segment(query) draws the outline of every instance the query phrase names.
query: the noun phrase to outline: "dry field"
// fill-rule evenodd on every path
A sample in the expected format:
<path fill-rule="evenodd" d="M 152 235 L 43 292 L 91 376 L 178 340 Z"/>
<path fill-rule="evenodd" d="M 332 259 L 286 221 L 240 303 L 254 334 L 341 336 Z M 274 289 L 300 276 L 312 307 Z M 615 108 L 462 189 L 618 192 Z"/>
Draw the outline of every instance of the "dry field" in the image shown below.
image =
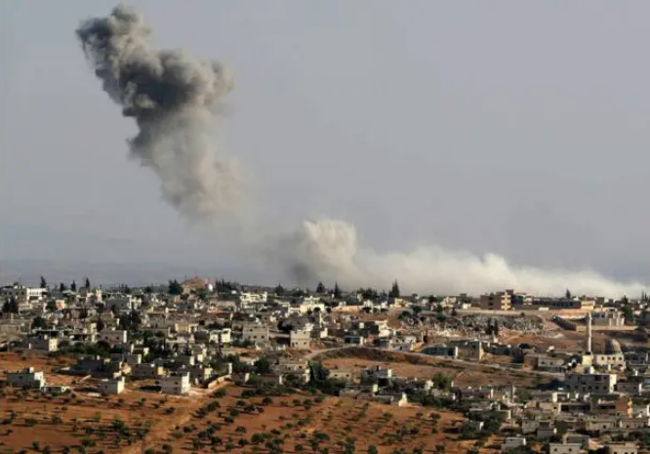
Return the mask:
<path fill-rule="evenodd" d="M 270 397 L 247 397 L 241 393 L 246 389 L 232 386 L 227 388 L 227 396 L 218 397 L 219 407 L 203 416 L 196 415 L 184 424 L 180 424 L 166 437 L 160 438 L 152 445 L 156 451 L 162 452 L 165 445 L 174 452 L 275 452 L 279 453 L 314 452 L 344 453 L 351 444 L 359 452 L 365 453 L 370 445 L 375 445 L 380 453 L 393 453 L 398 447 L 410 452 L 419 447 L 428 453 L 433 453 L 438 445 L 444 445 L 446 453 L 464 453 L 475 443 L 471 441 L 458 442 L 455 435 L 445 432 L 464 419 L 461 415 L 449 412 L 437 412 L 417 406 L 397 408 L 348 398 L 320 397 L 304 393 Z"/>
<path fill-rule="evenodd" d="M 411 452 L 418 447 L 431 454 L 440 445 L 444 445 L 447 453 L 464 453 L 473 445 L 472 441 L 457 442 L 455 434 L 447 433 L 448 429 L 462 421 L 462 415 L 415 406 L 394 407 L 352 399 L 309 394 L 301 392 L 283 396 L 248 396 L 252 389 L 229 385 L 209 393 L 200 389 L 190 397 L 165 396 L 140 390 L 140 382 L 128 383 L 126 391 L 118 396 L 102 396 L 91 392 L 94 382 L 57 374 L 56 368 L 70 363 L 70 359 L 54 359 L 44 356 L 1 353 L 0 370 L 14 370 L 30 366 L 45 371 L 48 383 L 69 385 L 73 392 L 60 396 L 46 396 L 38 392 L 6 387 L 0 388 L 0 453 L 37 452 L 110 453 L 227 452 L 315 452 L 342 453 L 352 445 L 360 452 L 366 452 L 368 446 L 375 445 L 380 453 L 393 453 L 398 447 Z"/>
<path fill-rule="evenodd" d="M 444 446 L 448 454 L 464 453 L 474 446 L 475 441 L 459 441 L 451 429 L 463 420 L 462 415 L 413 405 L 399 408 L 347 398 L 331 397 L 300 392 L 282 396 L 251 395 L 253 390 L 229 384 L 215 391 L 197 390 L 189 397 L 165 396 L 140 390 L 140 382 L 128 383 L 126 392 L 118 396 L 105 397 L 86 391 L 94 386 L 92 380 L 81 382 L 76 378 L 56 374 L 56 368 L 71 361 L 66 359 L 56 360 L 43 356 L 24 356 L 13 353 L 1 353 L 0 370 L 16 370 L 30 365 L 45 371 L 48 382 L 72 386 L 72 393 L 56 397 L 44 396 L 39 392 L 5 387 L 0 390 L 0 453 L 34 452 L 113 453 L 204 453 L 208 452 L 271 453 L 319 452 L 340 453 L 350 452 L 351 445 L 359 452 L 367 452 L 368 446 L 375 445 L 381 454 L 390 454 L 400 449 L 409 453 L 418 448 L 429 454 Z M 481 366 L 471 370 L 458 364 L 438 365 L 435 360 L 385 362 L 354 358 L 333 358 L 325 361 L 326 365 L 338 363 L 362 367 L 375 364 L 389 365 L 399 374 L 425 377 L 437 372 L 452 375 L 459 381 L 488 381 L 494 383 L 497 377 L 509 382 L 513 378 L 499 376 L 499 371 L 487 376 Z M 496 452 L 482 448 L 480 452 Z"/>
<path fill-rule="evenodd" d="M 463 370 L 462 366 L 450 367 L 428 364 L 413 364 L 406 362 L 384 361 L 370 360 L 362 358 L 354 358 L 345 357 L 324 360 L 322 364 L 329 369 L 343 369 L 352 371 L 355 376 L 359 377 L 363 369 L 380 366 L 384 368 L 392 368 L 394 376 L 405 377 L 411 377 L 421 379 L 431 379 L 435 373 L 441 373 L 451 378 L 453 378 Z"/>
<path fill-rule="evenodd" d="M 486 358 L 487 364 L 480 363 L 456 362 L 434 357 L 410 355 L 396 352 L 390 352 L 373 349 L 358 348 L 342 350 L 325 354 L 322 358 L 323 365 L 328 368 L 349 369 L 359 377 L 362 369 L 369 367 L 379 366 L 393 369 L 393 376 L 406 377 L 414 377 L 422 379 L 430 379 L 436 374 L 443 374 L 454 380 L 454 384 L 458 386 L 470 386 L 475 387 L 487 385 L 508 385 L 513 384 L 519 387 L 526 387 L 541 382 L 538 377 L 522 372 L 502 368 L 496 369 L 490 366 L 490 362 L 508 363 L 508 359 L 500 356 Z"/>
<path fill-rule="evenodd" d="M 548 334 L 553 332 L 554 336 L 548 336 L 534 335 L 513 331 L 509 331 L 500 338 L 501 342 L 514 345 L 526 343 L 541 349 L 545 350 L 551 347 L 558 351 L 564 351 L 577 353 L 582 352 L 586 349 L 586 344 L 587 334 L 584 332 L 579 332 L 563 330 L 555 326 L 555 329 L 548 330 Z M 626 345 L 630 348 L 642 346 L 647 346 L 647 342 L 643 336 L 634 331 L 611 331 L 607 332 L 603 331 L 594 331 L 592 345 L 594 352 L 599 353 L 604 351 L 605 346 L 607 339 L 615 339 L 622 345 Z"/>
<path fill-rule="evenodd" d="M 47 396 L 37 391 L 3 387 L 0 391 L 0 453 L 21 451 L 34 452 L 36 447 L 42 451 L 47 446 L 51 452 L 67 452 L 66 448 L 74 452 L 84 451 L 89 453 L 108 452 L 140 452 L 142 444 L 140 439 L 146 433 L 151 437 L 166 433 L 173 423 L 189 419 L 195 410 L 201 406 L 207 397 L 203 391 L 191 397 L 166 396 L 134 389 L 134 384 L 129 384 L 126 391 L 118 396 L 103 397 L 92 390 L 95 383 L 92 379 L 81 382 L 79 378 L 56 374 L 55 368 L 70 363 L 67 359 L 57 360 L 39 355 L 25 355 L 12 353 L 0 353 L 0 371 L 12 371 L 31 366 L 44 371 L 48 383 L 70 386 L 72 392 L 59 396 Z"/>

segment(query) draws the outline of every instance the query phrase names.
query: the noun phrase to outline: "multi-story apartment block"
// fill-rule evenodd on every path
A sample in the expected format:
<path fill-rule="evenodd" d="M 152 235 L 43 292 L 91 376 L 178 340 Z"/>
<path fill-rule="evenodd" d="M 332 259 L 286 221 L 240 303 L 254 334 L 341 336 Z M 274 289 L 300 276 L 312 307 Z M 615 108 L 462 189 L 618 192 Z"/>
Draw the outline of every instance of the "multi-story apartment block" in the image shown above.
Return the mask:
<path fill-rule="evenodd" d="M 268 326 L 261 324 L 254 323 L 250 323 L 243 326 L 242 335 L 242 339 L 245 341 L 250 341 L 256 344 L 263 344 L 268 343 L 269 339 L 269 330 Z"/>
<path fill-rule="evenodd" d="M 613 393 L 617 382 L 617 374 L 599 373 L 584 374 L 576 373 L 571 373 L 566 375 L 565 385 L 568 392 L 577 392 L 582 394 L 603 393 Z"/>
<path fill-rule="evenodd" d="M 513 291 L 507 290 L 509 291 L 486 294 L 480 296 L 479 304 L 481 309 L 486 310 L 491 310 L 506 311 L 512 309 L 512 299 Z"/>

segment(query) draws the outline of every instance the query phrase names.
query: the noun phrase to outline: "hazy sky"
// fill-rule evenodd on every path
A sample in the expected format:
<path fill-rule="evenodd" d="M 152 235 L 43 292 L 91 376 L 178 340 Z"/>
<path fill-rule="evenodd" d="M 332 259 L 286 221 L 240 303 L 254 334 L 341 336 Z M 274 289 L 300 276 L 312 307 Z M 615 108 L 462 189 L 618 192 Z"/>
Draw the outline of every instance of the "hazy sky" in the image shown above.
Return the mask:
<path fill-rule="evenodd" d="M 649 281 L 650 269 L 650 66 L 645 55 L 650 37 L 650 3 L 643 1 L 450 2 L 342 1 L 152 1 L 133 1 L 154 28 L 155 44 L 224 60 L 235 72 L 238 86 L 228 98 L 231 108 L 223 127 L 228 149 L 246 163 L 252 176 L 255 211 L 269 230 L 289 229 L 305 217 L 332 216 L 356 223 L 361 241 L 377 249 L 409 249 L 428 242 L 476 253 L 495 252 L 520 265 L 589 267 L 611 276 Z M 228 248 L 225 234 L 191 226 L 160 199 L 158 182 L 151 172 L 128 159 L 125 139 L 135 132 L 129 119 L 124 119 L 89 70 L 73 32 L 83 18 L 109 14 L 113 1 L 0 1 L 0 260 L 22 259 L 135 263 L 165 262 L 248 279 L 243 260 Z"/>

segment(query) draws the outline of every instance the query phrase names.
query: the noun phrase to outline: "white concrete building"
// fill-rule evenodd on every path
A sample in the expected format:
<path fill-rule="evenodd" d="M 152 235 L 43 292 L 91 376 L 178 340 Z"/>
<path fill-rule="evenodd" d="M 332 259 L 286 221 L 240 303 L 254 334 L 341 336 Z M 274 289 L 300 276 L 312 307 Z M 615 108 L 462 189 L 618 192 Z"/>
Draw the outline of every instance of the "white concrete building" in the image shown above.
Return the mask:
<path fill-rule="evenodd" d="M 619 327 L 625 325 L 625 320 L 621 312 L 614 310 L 609 311 L 593 311 L 591 314 L 592 319 L 592 323 L 594 326 L 605 327 Z"/>
<path fill-rule="evenodd" d="M 253 323 L 244 325 L 242 333 L 242 339 L 245 341 L 250 341 L 256 344 L 263 344 L 268 343 L 269 339 L 269 330 L 268 326 L 261 324 Z"/>
<path fill-rule="evenodd" d="M 626 366 L 626 362 L 623 353 L 615 353 L 613 354 L 594 354 L 592 357 L 592 363 L 594 366 L 608 368 L 614 368 L 623 370 Z"/>
<path fill-rule="evenodd" d="M 130 312 L 139 308 L 140 304 L 140 300 L 129 295 L 123 295 L 125 296 L 114 297 L 108 298 L 105 302 L 106 307 L 110 310 L 121 313 Z"/>
<path fill-rule="evenodd" d="M 527 442 L 525 437 L 506 437 L 504 441 L 503 448 L 505 450 L 515 449 L 526 446 Z"/>
<path fill-rule="evenodd" d="M 333 380 L 352 381 L 354 380 L 354 376 L 353 372 L 349 369 L 330 369 L 328 372 L 328 378 Z"/>
<path fill-rule="evenodd" d="M 112 345 L 126 344 L 128 340 L 128 330 L 106 329 L 98 333 L 98 339 Z"/>
<path fill-rule="evenodd" d="M 268 296 L 267 292 L 259 293 L 248 292 L 244 292 L 239 295 L 239 301 L 241 306 L 244 307 L 253 304 L 262 304 L 267 302 Z"/>
<path fill-rule="evenodd" d="M 232 332 L 230 328 L 221 328 L 223 329 L 210 330 L 210 340 L 215 342 L 220 345 L 232 343 Z"/>
<path fill-rule="evenodd" d="M 99 393 L 113 395 L 122 393 L 125 388 L 125 381 L 124 376 L 116 379 L 102 379 L 98 384 Z"/>
<path fill-rule="evenodd" d="M 549 454 L 579 454 L 582 450 L 582 443 L 549 443 Z"/>
<path fill-rule="evenodd" d="M 536 368 L 540 370 L 547 371 L 558 371 L 562 369 L 566 361 L 564 357 L 555 357 L 543 355 L 538 355 L 536 363 Z"/>
<path fill-rule="evenodd" d="M 309 349 L 310 345 L 310 340 L 311 336 L 309 331 L 305 330 L 292 330 L 290 333 L 290 347 L 294 349 Z"/>
<path fill-rule="evenodd" d="M 181 395 L 188 395 L 191 389 L 190 376 L 189 371 L 184 373 L 170 375 L 161 379 L 161 391 L 166 394 Z"/>
<path fill-rule="evenodd" d="M 608 454 L 638 454 L 638 448 L 636 443 L 632 442 L 627 442 L 623 443 L 612 443 L 606 445 Z"/>
<path fill-rule="evenodd" d="M 566 375 L 565 385 L 568 392 L 577 392 L 582 394 L 603 393 L 613 393 L 617 382 L 617 374 L 599 373 L 587 374 L 571 373 Z"/>
<path fill-rule="evenodd" d="M 388 368 L 384 368 L 380 366 L 376 366 L 362 370 L 362 379 L 366 380 L 367 379 L 389 379 L 393 377 L 393 373 L 392 369 Z"/>
<path fill-rule="evenodd" d="M 21 303 L 32 301 L 41 301 L 44 295 L 48 293 L 47 288 L 31 288 L 20 284 L 8 285 L 0 288 L 0 298 L 16 298 L 20 304 Z"/>

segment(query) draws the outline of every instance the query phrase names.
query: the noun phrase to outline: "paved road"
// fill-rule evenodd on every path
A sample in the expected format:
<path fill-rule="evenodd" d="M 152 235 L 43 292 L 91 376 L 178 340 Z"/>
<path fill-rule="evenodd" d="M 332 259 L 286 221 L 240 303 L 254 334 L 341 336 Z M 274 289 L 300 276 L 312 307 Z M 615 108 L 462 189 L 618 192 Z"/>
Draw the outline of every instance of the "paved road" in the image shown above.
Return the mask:
<path fill-rule="evenodd" d="M 548 378 L 553 378 L 564 379 L 564 373 L 557 373 L 531 370 L 514 368 L 510 364 L 500 363 L 482 363 L 458 359 L 435 357 L 437 356 L 422 353 L 412 352 L 396 352 L 388 350 L 376 349 L 377 350 L 389 353 L 396 353 L 408 356 L 423 358 L 434 359 L 438 361 L 442 364 L 449 363 L 465 365 L 469 367 L 484 367 L 491 368 L 495 370 L 505 370 Z M 312 360 L 325 353 L 345 350 L 360 349 L 364 349 L 371 350 L 376 348 L 370 347 L 348 346 L 342 346 L 312 352 L 305 356 L 305 359 Z"/>

